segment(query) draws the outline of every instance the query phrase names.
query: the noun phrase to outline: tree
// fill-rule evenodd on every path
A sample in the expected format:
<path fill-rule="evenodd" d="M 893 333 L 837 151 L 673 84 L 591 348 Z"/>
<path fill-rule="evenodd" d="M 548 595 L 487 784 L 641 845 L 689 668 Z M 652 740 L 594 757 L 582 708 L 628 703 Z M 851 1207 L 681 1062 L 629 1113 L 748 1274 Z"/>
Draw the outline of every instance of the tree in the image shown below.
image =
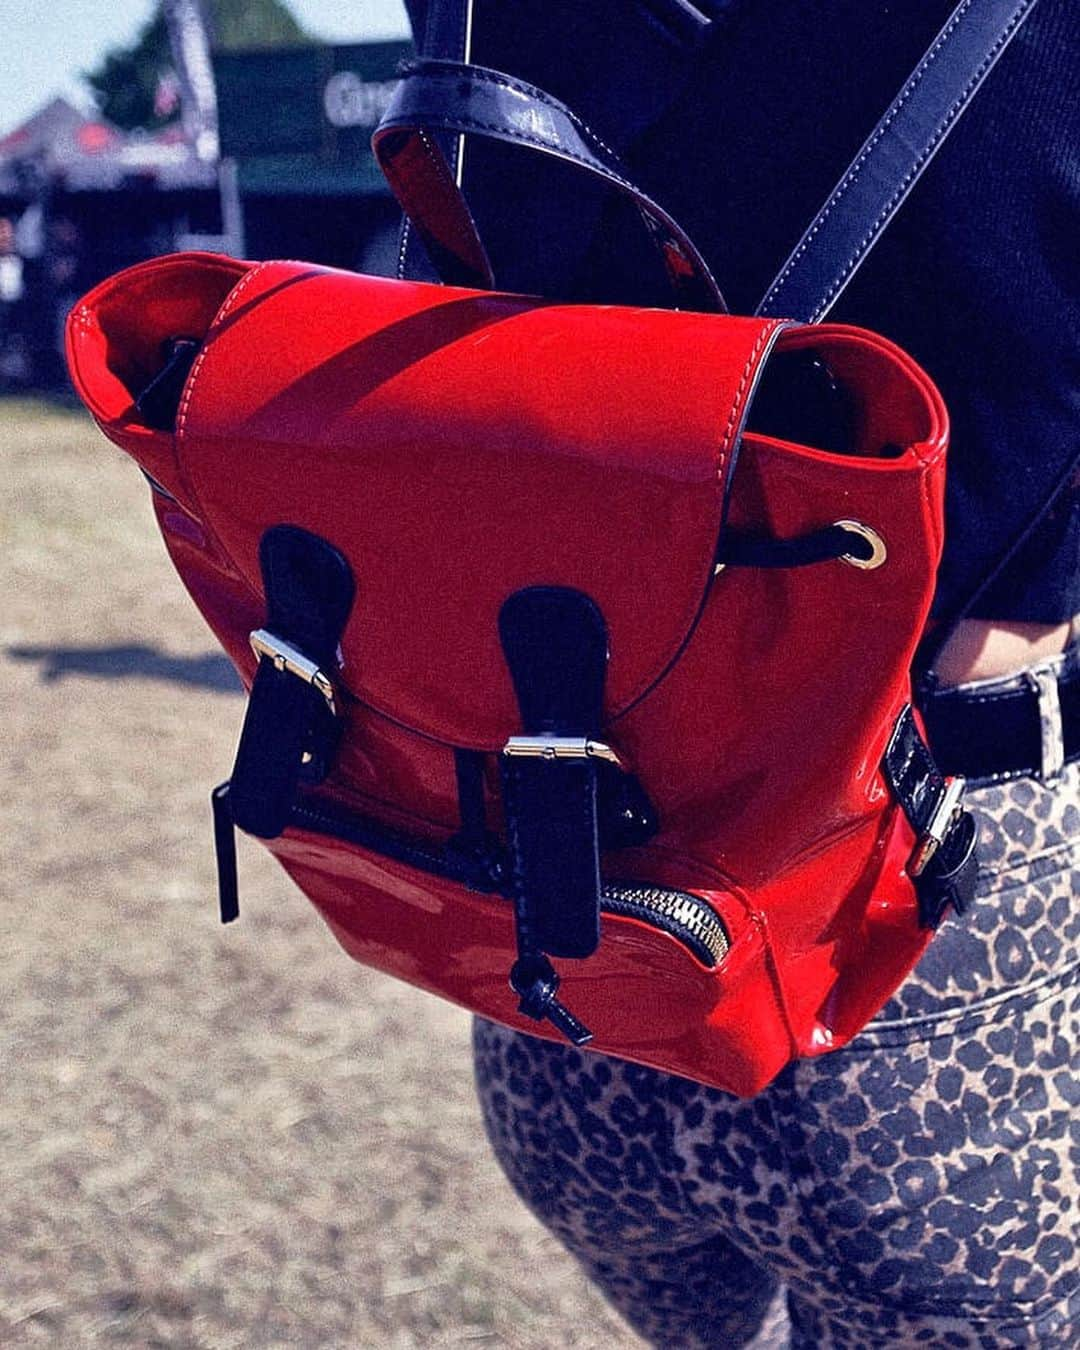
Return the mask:
<path fill-rule="evenodd" d="M 154 130 L 176 120 L 179 114 L 167 27 L 159 5 L 130 46 L 109 50 L 97 68 L 84 74 L 100 113 L 111 123 L 126 130 L 141 128 Z M 213 47 L 220 50 L 309 44 L 314 40 L 295 19 L 284 0 L 205 0 Z"/>
<path fill-rule="evenodd" d="M 222 50 L 309 44 L 315 39 L 305 31 L 282 0 L 210 0 L 208 8 L 213 27 L 214 46 Z"/>

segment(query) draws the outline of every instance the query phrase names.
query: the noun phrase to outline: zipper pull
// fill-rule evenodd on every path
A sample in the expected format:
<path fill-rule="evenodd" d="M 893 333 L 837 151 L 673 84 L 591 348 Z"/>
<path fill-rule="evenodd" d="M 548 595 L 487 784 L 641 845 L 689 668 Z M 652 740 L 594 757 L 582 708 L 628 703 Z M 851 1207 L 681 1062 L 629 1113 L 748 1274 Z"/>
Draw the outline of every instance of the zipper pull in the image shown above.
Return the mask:
<path fill-rule="evenodd" d="M 520 996 L 518 1011 L 536 1021 L 549 1020 L 575 1047 L 582 1047 L 591 1041 L 593 1035 L 556 997 L 561 979 L 545 956 L 538 955 L 518 958 L 510 972 L 510 987 Z"/>
<path fill-rule="evenodd" d="M 234 822 L 229 798 L 230 784 L 227 780 L 213 789 L 211 796 L 215 852 L 217 866 L 220 919 L 224 925 L 239 918 L 238 878 Z"/>

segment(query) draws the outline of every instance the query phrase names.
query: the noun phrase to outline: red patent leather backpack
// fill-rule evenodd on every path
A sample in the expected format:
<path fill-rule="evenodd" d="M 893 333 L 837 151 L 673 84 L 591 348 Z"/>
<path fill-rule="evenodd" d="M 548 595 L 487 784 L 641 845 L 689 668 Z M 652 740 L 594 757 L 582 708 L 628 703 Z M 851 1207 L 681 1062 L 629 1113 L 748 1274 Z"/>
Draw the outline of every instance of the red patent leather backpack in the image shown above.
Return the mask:
<path fill-rule="evenodd" d="M 826 308 L 858 261 L 845 247 L 884 189 L 875 142 L 840 195 L 813 236 L 829 246 L 796 253 L 758 317 L 726 316 L 708 269 L 673 220 L 629 184 L 570 112 L 537 90 L 479 68 L 427 61 L 412 70 L 377 136 L 378 155 L 448 286 L 379 279 L 292 262 L 248 263 L 202 253 L 155 258 L 101 284 L 74 308 L 67 333 L 71 373 L 94 418 L 148 475 L 163 539 L 184 582 L 251 692 L 233 774 L 213 795 L 223 919 L 236 917 L 234 825 L 261 838 L 315 904 L 350 955 L 511 1026 L 604 1050 L 746 1095 L 761 1089 L 790 1059 L 844 1044 L 911 970 L 949 904 L 961 908 L 972 887 L 974 830 L 955 783 L 938 774 L 910 705 L 909 669 L 928 612 L 941 545 L 947 414 L 929 377 L 897 347 L 865 330 L 771 317 Z M 656 238 L 683 310 L 569 305 L 491 291 L 487 259 L 432 133 L 479 128 L 573 160 L 633 196 Z M 952 75 L 976 61 L 992 2 L 953 37 Z M 917 83 L 901 101 L 928 125 L 944 94 Z"/>

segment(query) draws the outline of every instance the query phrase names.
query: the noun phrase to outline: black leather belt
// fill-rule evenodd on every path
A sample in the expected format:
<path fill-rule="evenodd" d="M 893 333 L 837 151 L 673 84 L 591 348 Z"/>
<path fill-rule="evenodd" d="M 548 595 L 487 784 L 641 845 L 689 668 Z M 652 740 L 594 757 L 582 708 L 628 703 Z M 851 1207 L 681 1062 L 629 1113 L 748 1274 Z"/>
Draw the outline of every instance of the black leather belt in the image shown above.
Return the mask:
<path fill-rule="evenodd" d="M 943 773 L 967 777 L 970 783 L 988 783 L 1029 776 L 1053 777 L 1064 765 L 1080 758 L 1080 648 L 1075 648 L 1061 657 L 1034 666 L 1013 677 L 945 688 L 930 687 L 922 691 L 920 702 L 930 746 Z"/>

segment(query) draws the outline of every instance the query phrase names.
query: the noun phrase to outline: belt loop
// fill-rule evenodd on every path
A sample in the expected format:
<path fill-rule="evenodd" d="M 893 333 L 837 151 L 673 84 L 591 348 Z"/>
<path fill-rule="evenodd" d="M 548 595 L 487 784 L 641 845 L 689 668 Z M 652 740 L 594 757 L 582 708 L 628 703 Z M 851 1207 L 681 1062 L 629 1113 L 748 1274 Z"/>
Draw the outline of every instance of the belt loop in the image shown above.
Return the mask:
<path fill-rule="evenodd" d="M 1037 695 L 1041 751 L 1041 778 L 1045 783 L 1059 779 L 1064 769 L 1065 761 L 1064 732 L 1057 674 L 1059 662 L 1049 662 L 1031 666 L 1024 674 L 1025 680 Z"/>

